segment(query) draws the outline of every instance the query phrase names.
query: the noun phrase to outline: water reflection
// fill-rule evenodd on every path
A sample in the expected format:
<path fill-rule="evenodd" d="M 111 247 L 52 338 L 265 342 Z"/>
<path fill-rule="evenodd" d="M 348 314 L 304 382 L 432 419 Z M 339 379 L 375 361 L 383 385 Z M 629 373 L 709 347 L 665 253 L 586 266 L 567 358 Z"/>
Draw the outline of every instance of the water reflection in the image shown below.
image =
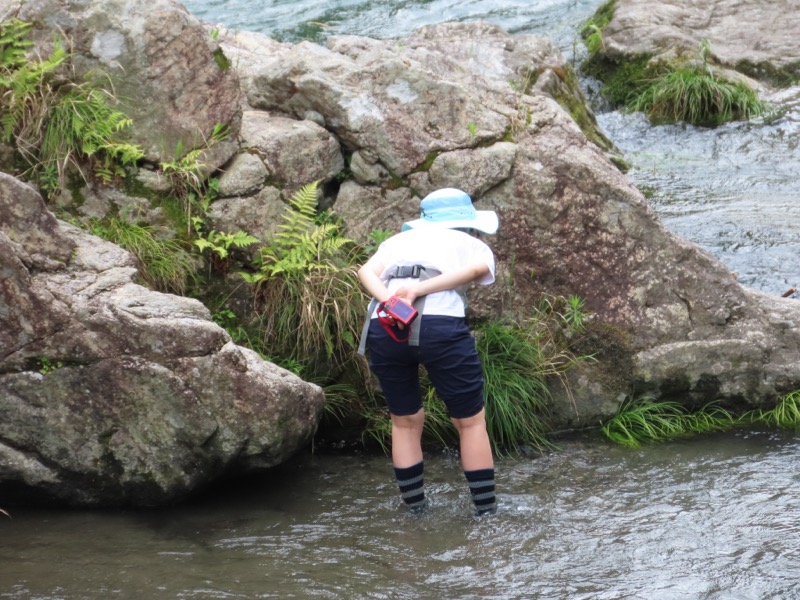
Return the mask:
<path fill-rule="evenodd" d="M 444 455 L 426 457 L 426 479 L 431 508 L 423 517 L 409 516 L 398 500 L 388 461 L 384 456 L 304 456 L 261 478 L 229 485 L 185 506 L 152 512 L 11 511 L 15 519 L 2 521 L 0 598 L 518 598 L 711 599 L 800 597 L 798 533 L 800 520 L 798 452 L 800 439 L 794 435 L 736 433 L 629 451 L 599 442 L 566 442 L 560 452 L 535 460 L 504 459 L 497 464 L 501 511 L 496 517 L 475 519 L 456 457 Z"/>

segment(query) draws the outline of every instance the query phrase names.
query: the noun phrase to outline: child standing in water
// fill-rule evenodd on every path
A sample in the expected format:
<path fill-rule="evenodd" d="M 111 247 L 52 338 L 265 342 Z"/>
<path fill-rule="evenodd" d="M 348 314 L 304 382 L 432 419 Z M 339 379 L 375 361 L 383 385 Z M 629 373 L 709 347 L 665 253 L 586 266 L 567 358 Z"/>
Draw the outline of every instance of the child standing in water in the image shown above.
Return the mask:
<path fill-rule="evenodd" d="M 426 505 L 423 483 L 424 464 L 421 443 L 424 420 L 422 395 L 419 383 L 419 366 L 423 365 L 459 434 L 461 462 L 478 516 L 496 512 L 496 505 L 493 457 L 485 420 L 482 366 L 466 319 L 463 289 L 470 283 L 491 284 L 495 278 L 494 254 L 487 244 L 466 232 L 475 230 L 490 234 L 497 232 L 498 218 L 494 211 L 476 211 L 468 194 L 460 190 L 449 188 L 435 191 L 421 200 L 421 218 L 404 224 L 401 232 L 386 240 L 358 272 L 361 283 L 374 298 L 366 338 L 370 368 L 378 378 L 390 412 L 392 427 L 392 460 L 402 498 L 412 511 L 421 511 Z M 394 297 L 414 306 L 420 314 L 408 328 L 384 314 L 383 303 Z"/>

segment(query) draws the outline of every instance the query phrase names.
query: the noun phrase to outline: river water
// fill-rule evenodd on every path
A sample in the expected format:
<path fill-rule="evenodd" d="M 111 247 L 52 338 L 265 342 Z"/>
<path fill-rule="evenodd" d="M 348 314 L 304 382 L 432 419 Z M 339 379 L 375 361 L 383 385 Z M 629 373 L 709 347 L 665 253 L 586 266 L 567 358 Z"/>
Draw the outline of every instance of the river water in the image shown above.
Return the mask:
<path fill-rule="evenodd" d="M 382 455 L 303 453 L 271 474 L 227 484 L 179 507 L 150 511 L 75 511 L 6 507 L 12 518 L 0 517 L 0 599 L 41 600 L 295 598 L 352 599 L 787 600 L 800 598 L 800 438 L 799 434 L 757 431 L 728 433 L 633 450 L 616 447 L 598 438 L 563 441 L 560 450 L 538 458 L 505 458 L 498 461 L 499 514 L 476 520 L 456 457 L 447 453 L 426 454 L 426 486 L 431 505 L 426 515 L 410 516 L 400 505 L 388 458 Z M 597 109 L 600 124 L 633 165 L 628 177 L 645 192 L 667 227 L 714 253 L 748 285 L 776 295 L 797 284 L 800 217 L 798 198 L 800 87 L 774 96 L 786 114 L 770 123 L 738 123 L 711 130 L 680 126 L 651 128 L 641 116 Z M 511 31 L 549 35 L 569 58 L 581 52 L 576 33 L 579 23 L 593 14 L 601 0 L 372 0 L 192 0 L 186 5 L 202 19 L 294 41 L 308 36 L 320 42 L 333 32 L 396 38 L 420 26 L 448 20 L 489 20 Z"/>
<path fill-rule="evenodd" d="M 561 450 L 534 460 L 506 459 L 498 461 L 499 514 L 473 518 L 464 478 L 453 455 L 433 455 L 426 457 L 426 490 L 431 504 L 426 514 L 412 517 L 400 505 L 388 459 L 376 456 L 303 454 L 268 477 L 238 482 L 183 506 L 150 512 L 46 511 L 17 508 L 0 525 L 0 599 L 149 599 L 308 598 L 331 599 L 755 600 L 800 598 L 800 471 L 797 460 L 800 441 L 796 435 L 761 432 L 742 432 L 630 450 L 593 440 L 564 442 Z"/>

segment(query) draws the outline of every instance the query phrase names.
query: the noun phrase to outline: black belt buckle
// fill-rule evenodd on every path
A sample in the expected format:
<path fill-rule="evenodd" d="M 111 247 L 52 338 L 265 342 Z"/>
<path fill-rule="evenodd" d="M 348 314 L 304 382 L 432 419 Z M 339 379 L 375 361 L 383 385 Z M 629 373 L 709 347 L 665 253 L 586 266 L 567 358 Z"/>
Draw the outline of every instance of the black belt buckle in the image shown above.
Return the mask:
<path fill-rule="evenodd" d="M 420 265 L 414 265 L 412 266 L 405 266 L 397 267 L 395 271 L 394 278 L 419 278 L 422 270 L 425 268 Z"/>

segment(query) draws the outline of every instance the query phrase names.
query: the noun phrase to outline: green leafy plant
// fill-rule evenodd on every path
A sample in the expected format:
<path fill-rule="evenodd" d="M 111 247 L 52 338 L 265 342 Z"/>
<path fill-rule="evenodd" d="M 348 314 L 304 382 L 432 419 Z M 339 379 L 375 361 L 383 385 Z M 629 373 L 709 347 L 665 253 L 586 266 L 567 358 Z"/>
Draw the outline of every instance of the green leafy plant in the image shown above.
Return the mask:
<path fill-rule="evenodd" d="M 278 233 L 260 249 L 258 272 L 241 274 L 245 280 L 258 286 L 265 344 L 276 354 L 309 365 L 329 361 L 338 366 L 354 361 L 360 364 L 355 355 L 367 300 L 357 279 L 355 262 L 359 255 L 352 241 L 344 236 L 337 224 L 329 221 L 316 222 L 317 186 L 316 181 L 303 187 L 291 197 L 281 219 Z"/>
<path fill-rule="evenodd" d="M 218 181 L 207 177 L 208 166 L 204 161 L 206 151 L 214 145 L 226 139 L 231 134 L 227 126 L 217 123 L 205 143 L 205 147 L 193 149 L 186 152 L 182 142 L 178 142 L 174 151 L 175 159 L 171 161 L 164 161 L 160 163 L 161 172 L 169 179 L 174 193 L 182 204 L 187 223 L 187 235 L 191 234 L 194 216 L 204 217 L 210 203 L 215 199 L 218 189 Z"/>
<path fill-rule="evenodd" d="M 205 221 L 200 217 L 193 217 L 192 220 L 197 236 L 193 243 L 202 253 L 208 251 L 217 257 L 217 262 L 224 261 L 229 258 L 231 250 L 235 248 L 245 248 L 261 242 L 259 239 L 243 231 L 239 231 L 231 233 L 213 230 L 205 232 Z"/>
<path fill-rule="evenodd" d="M 61 361 L 53 361 L 47 357 L 41 356 L 36 359 L 38 372 L 44 375 L 51 373 L 64 365 Z"/>
<path fill-rule="evenodd" d="M 117 217 L 101 220 L 95 219 L 89 220 L 89 230 L 94 234 L 120 246 L 135 256 L 137 260 L 141 277 L 151 287 L 160 291 L 178 294 L 183 294 L 195 276 L 195 261 L 191 254 L 185 249 L 180 241 L 173 239 L 162 239 L 157 229 L 151 226 L 129 223 Z"/>
<path fill-rule="evenodd" d="M 369 255 L 375 252 L 380 245 L 395 233 L 389 229 L 372 229 L 368 235 L 368 241 L 365 245 L 363 250 L 365 254 Z"/>
<path fill-rule="evenodd" d="M 3 140 L 14 143 L 19 155 L 29 164 L 29 175 L 40 182 L 44 191 L 52 193 L 64 188 L 68 173 L 73 172 L 83 174 L 82 165 L 87 164 L 105 181 L 122 173 L 122 168 L 136 163 L 144 155 L 140 147 L 117 140 L 118 134 L 132 124 L 130 119 L 114 107 L 115 97 L 96 82 L 76 83 L 70 79 L 69 55 L 62 40 L 55 38 L 53 53 L 46 59 L 28 60 L 26 51 L 31 45 L 27 39 L 32 25 L 16 20 L 0 25 L 0 103 Z"/>

